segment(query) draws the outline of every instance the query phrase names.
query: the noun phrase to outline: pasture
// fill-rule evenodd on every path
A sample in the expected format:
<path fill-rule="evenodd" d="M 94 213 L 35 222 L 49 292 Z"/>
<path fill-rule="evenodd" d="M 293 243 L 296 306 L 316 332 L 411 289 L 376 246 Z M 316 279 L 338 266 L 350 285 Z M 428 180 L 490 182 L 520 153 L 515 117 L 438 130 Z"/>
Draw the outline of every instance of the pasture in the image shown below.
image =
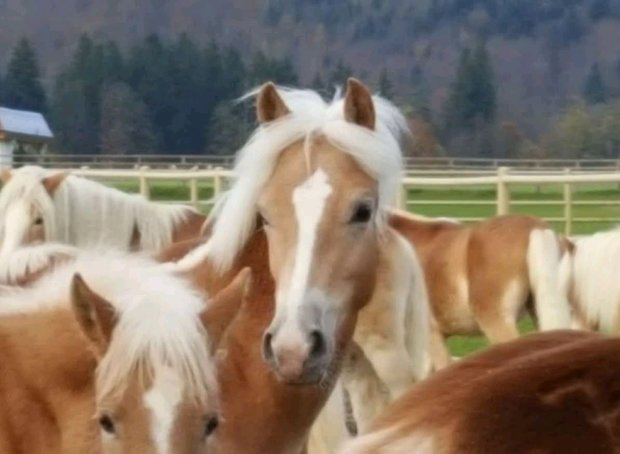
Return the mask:
<path fill-rule="evenodd" d="M 488 186 L 463 188 L 413 188 L 408 190 L 408 209 L 424 215 L 436 217 L 471 218 L 480 218 L 489 217 L 495 214 L 495 188 Z M 573 234 L 589 234 L 612 227 L 620 222 L 620 189 L 617 184 L 589 184 L 576 186 L 573 195 L 573 218 L 601 218 L 606 220 L 599 222 L 576 222 L 573 227 Z M 544 185 L 542 186 L 518 186 L 511 188 L 512 213 L 528 214 L 544 218 L 561 218 L 563 214 L 562 198 L 564 189 L 559 185 Z M 175 180 L 151 181 L 150 192 L 152 200 L 169 201 L 181 201 L 189 199 L 189 189 L 186 182 Z M 484 337 L 463 337 L 455 336 L 448 341 L 452 355 L 463 356 L 489 345 Z M 106 182 L 126 192 L 139 192 L 138 182 L 126 181 Z M 210 182 L 199 182 L 199 197 L 201 201 L 209 200 L 213 194 L 213 188 Z M 525 318 L 520 324 L 520 331 L 525 332 L 534 329 L 531 320 Z M 559 232 L 563 231 L 563 222 L 557 221 L 551 223 Z M 531 202 L 544 202 L 544 205 L 535 204 L 527 205 Z M 588 204 L 592 202 L 601 202 L 601 204 Z M 417 204 L 417 200 L 424 203 Z"/>

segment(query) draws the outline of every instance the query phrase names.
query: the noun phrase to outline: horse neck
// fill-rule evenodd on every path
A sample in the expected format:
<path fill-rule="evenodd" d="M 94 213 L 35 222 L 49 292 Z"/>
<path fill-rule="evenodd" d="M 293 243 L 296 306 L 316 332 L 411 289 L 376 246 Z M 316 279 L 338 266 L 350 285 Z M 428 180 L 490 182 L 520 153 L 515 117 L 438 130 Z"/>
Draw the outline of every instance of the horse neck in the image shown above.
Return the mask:
<path fill-rule="evenodd" d="M 224 452 L 247 452 L 296 453 L 301 451 L 313 422 L 329 396 L 329 390 L 311 386 L 290 386 L 280 383 L 265 363 L 261 354 L 261 345 L 264 332 L 272 320 L 275 306 L 274 297 L 275 287 L 269 268 L 267 239 L 262 231 L 256 231 L 248 242 L 232 270 L 217 282 L 211 282 L 211 290 L 218 290 L 229 282 L 240 269 L 248 266 L 252 268 L 252 289 L 247 302 L 229 328 L 226 336 L 222 342 L 222 350 L 226 352 L 218 366 L 222 411 L 227 418 L 218 431 L 218 440 Z"/>
<path fill-rule="evenodd" d="M 19 434 L 19 447 L 16 452 L 59 452 L 71 446 L 76 448 L 73 452 L 99 452 L 98 432 L 92 418 L 95 411 L 94 394 L 94 378 L 96 362 L 76 324 L 72 314 L 66 310 L 56 310 L 32 314 L 0 317 L 0 348 L 4 352 L 0 364 L 0 420 Z M 5 425 L 0 423 L 0 432 L 4 431 Z M 50 448 L 55 445 L 59 445 L 57 451 Z M 1 432 L 0 439 L 8 440 Z"/>

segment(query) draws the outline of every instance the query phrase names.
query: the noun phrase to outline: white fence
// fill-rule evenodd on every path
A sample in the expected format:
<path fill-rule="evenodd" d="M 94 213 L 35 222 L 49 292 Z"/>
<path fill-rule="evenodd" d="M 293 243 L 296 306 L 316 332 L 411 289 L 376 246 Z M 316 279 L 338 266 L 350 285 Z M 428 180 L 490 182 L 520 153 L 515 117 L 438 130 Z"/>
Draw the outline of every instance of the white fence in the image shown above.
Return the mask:
<path fill-rule="evenodd" d="M 617 200 L 614 193 L 620 184 L 620 171 L 591 172 L 568 169 L 553 172 L 527 171 L 515 171 L 503 166 L 493 171 L 474 175 L 464 172 L 452 172 L 448 175 L 425 173 L 403 175 L 401 192 L 395 203 L 397 207 L 424 210 L 425 207 L 446 207 L 445 211 L 437 214 L 467 221 L 474 221 L 486 217 L 454 215 L 450 211 L 450 207 L 486 207 L 490 214 L 507 214 L 520 207 L 532 207 L 545 211 L 540 215 L 549 221 L 563 224 L 565 234 L 571 234 L 575 225 L 581 223 L 617 223 L 620 219 L 620 191 Z M 187 184 L 189 197 L 175 202 L 188 203 L 198 208 L 209 209 L 216 197 L 226 188 L 231 172 L 225 168 L 178 170 L 156 170 L 143 167 L 138 169 L 116 170 L 92 169 L 84 168 L 71 171 L 75 174 L 104 181 L 108 183 L 121 180 L 137 182 L 139 193 L 151 199 L 151 188 L 159 184 L 181 182 Z M 434 189 L 447 189 L 465 192 L 472 188 L 482 188 L 493 193 L 488 199 L 423 199 L 410 194 L 422 188 L 430 192 Z M 551 186 L 559 189 L 552 200 L 543 200 L 539 197 L 513 199 L 512 195 L 524 186 L 539 188 Z M 607 198 L 575 200 L 574 192 L 585 186 L 593 185 L 607 188 Z M 580 215 L 574 211 L 601 209 L 606 210 L 606 215 Z M 209 197 L 205 199 L 200 197 L 201 189 L 208 189 Z M 561 210 L 561 215 L 547 216 L 548 211 L 556 211 Z"/>
<path fill-rule="evenodd" d="M 208 168 L 219 167 L 229 168 L 234 161 L 234 155 L 214 155 L 194 154 L 190 155 L 152 154 L 119 155 L 94 154 L 39 154 L 14 156 L 12 160 L 14 166 L 32 164 L 48 167 L 79 168 L 84 166 L 101 169 L 136 169 L 143 166 L 148 166 L 155 169 L 186 169 L 194 167 Z M 502 159 L 471 157 L 405 157 L 404 161 L 406 169 L 415 170 L 492 170 L 502 166 L 517 169 L 527 170 L 538 169 L 560 169 L 564 168 L 605 171 L 620 169 L 620 159 Z"/>

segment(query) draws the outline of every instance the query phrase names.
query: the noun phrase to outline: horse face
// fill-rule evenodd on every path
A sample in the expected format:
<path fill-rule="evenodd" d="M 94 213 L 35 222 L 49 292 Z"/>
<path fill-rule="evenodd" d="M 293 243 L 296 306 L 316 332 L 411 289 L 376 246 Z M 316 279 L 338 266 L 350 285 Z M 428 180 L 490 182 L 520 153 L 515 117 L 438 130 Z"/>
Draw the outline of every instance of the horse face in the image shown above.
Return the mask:
<path fill-rule="evenodd" d="M 188 396 L 184 387 L 184 381 L 174 370 L 163 367 L 155 372 L 152 380 L 143 380 L 136 376 L 132 378 L 121 395 L 107 397 L 98 402 L 96 418 L 100 427 L 104 453 L 171 454 L 194 454 L 210 452 L 211 439 L 217 429 L 219 421 L 217 412 L 212 404 L 202 403 Z"/>
<path fill-rule="evenodd" d="M 244 270 L 226 288 L 219 292 L 199 314 L 194 312 L 193 305 L 188 306 L 191 310 L 182 314 L 175 304 L 156 302 L 161 292 L 146 296 L 142 292 L 129 308 L 118 312 L 112 303 L 90 289 L 79 274 L 74 275 L 71 287 L 71 304 L 76 320 L 98 361 L 95 383 L 96 413 L 101 432 L 102 445 L 104 453 L 173 454 L 191 454 L 208 453 L 214 450 L 214 435 L 218 427 L 217 387 L 212 355 L 248 292 L 250 270 Z M 181 288 L 175 294 L 189 292 L 192 299 L 197 297 L 192 290 Z"/>
<path fill-rule="evenodd" d="M 5 186 L 0 196 L 0 205 L 2 209 L 2 248 L 0 252 L 0 256 L 5 258 L 20 246 L 38 243 L 46 240 L 46 231 L 53 226 L 46 227 L 46 223 L 54 222 L 43 211 L 53 212 L 53 204 L 52 199 L 57 189 L 66 177 L 64 171 L 45 178 L 42 173 L 33 173 L 21 173 L 13 177 L 5 177 Z"/>
<path fill-rule="evenodd" d="M 352 334 L 357 311 L 366 302 L 373 287 L 378 251 L 378 237 L 376 224 L 378 192 L 376 182 L 364 172 L 354 160 L 319 137 L 312 141 L 310 155 L 311 166 L 307 165 L 301 143 L 294 145 L 282 153 L 272 177 L 259 197 L 259 211 L 269 244 L 270 267 L 276 282 L 276 307 L 275 316 L 264 337 L 263 352 L 266 359 L 282 380 L 294 383 L 316 383 L 324 379 Z"/>

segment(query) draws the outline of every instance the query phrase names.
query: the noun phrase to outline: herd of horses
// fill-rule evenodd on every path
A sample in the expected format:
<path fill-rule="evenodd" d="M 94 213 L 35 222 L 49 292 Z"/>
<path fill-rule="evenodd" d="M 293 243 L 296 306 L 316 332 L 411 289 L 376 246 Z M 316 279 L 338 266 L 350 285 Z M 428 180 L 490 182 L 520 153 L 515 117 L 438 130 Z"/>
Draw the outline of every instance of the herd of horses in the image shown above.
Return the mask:
<path fill-rule="evenodd" d="M 370 92 L 360 81 L 349 79 L 344 93 L 327 102 L 314 92 L 277 87 L 269 82 L 255 92 L 258 127 L 238 154 L 233 184 L 208 218 L 190 208 L 161 205 L 67 173 L 30 166 L 3 172 L 0 202 L 0 453 L 237 453 L 314 454 L 427 453 L 618 452 L 620 442 L 620 339 L 609 336 L 620 332 L 620 282 L 615 275 L 620 254 L 620 230 L 577 239 L 560 237 L 541 219 L 516 215 L 491 218 L 473 225 L 421 217 L 389 208 L 398 190 L 402 167 L 401 144 L 408 133 L 406 121 L 395 106 Z M 484 333 L 494 346 L 466 358 L 452 359 L 445 345 L 447 336 Z M 542 332 L 519 337 L 517 321 L 528 313 Z"/>

